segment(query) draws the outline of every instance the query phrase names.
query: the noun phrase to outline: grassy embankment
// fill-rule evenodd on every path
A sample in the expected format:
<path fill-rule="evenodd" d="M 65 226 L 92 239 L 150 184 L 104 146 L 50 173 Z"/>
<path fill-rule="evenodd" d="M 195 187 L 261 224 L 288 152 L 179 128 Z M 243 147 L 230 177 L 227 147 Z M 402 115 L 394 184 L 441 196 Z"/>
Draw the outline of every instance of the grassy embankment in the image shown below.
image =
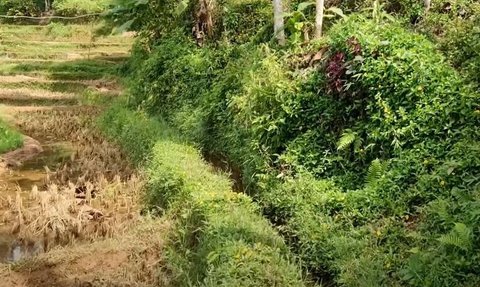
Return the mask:
<path fill-rule="evenodd" d="M 232 183 L 226 174 L 219 174 L 205 161 L 197 150 L 179 139 L 175 132 L 156 120 L 147 118 L 144 114 L 131 111 L 119 105 L 111 108 L 101 117 L 100 125 L 105 132 L 128 152 L 134 161 L 144 166 L 146 170 L 146 198 L 149 208 L 158 212 L 167 214 L 176 220 L 167 247 L 166 265 L 173 270 L 175 278 L 172 286 L 185 286 L 189 284 L 205 286 L 304 286 L 299 268 L 292 263 L 293 259 L 281 238 L 260 214 L 258 207 L 247 195 L 232 192 Z"/>

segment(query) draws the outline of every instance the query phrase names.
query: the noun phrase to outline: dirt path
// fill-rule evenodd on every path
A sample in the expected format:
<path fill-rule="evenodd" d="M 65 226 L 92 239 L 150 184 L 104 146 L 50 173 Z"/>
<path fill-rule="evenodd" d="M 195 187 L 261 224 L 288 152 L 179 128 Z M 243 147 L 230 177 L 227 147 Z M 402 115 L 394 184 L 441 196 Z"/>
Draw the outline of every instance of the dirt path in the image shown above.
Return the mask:
<path fill-rule="evenodd" d="M 21 39 L 28 39 L 31 35 L 16 35 L 11 45 L 23 44 L 24 55 L 18 54 L 13 66 L 11 55 L 3 62 L 8 63 L 0 69 L 0 115 L 25 135 L 24 147 L 0 156 L 0 279 L 0 286 L 163 286 L 168 284 L 167 275 L 162 275 L 162 252 L 164 239 L 169 229 L 168 221 L 161 219 L 145 219 L 140 216 L 139 194 L 142 186 L 142 180 L 120 149 L 103 138 L 94 127 L 93 120 L 102 108 L 93 104 L 91 100 L 118 96 L 121 87 L 109 73 L 117 62 L 82 59 L 71 60 L 65 57 L 69 50 L 49 50 L 50 42 L 21 43 Z M 35 61 L 36 57 L 31 51 L 41 51 L 43 47 L 50 52 L 51 60 Z M 102 58 L 119 54 L 119 47 L 112 44 L 111 54 L 103 53 Z M 87 53 L 88 48 L 75 48 L 79 54 Z M 128 54 L 128 45 L 123 45 L 121 53 Z M 106 44 L 115 40 L 103 39 Z M 28 45 L 34 45 L 31 50 Z"/>

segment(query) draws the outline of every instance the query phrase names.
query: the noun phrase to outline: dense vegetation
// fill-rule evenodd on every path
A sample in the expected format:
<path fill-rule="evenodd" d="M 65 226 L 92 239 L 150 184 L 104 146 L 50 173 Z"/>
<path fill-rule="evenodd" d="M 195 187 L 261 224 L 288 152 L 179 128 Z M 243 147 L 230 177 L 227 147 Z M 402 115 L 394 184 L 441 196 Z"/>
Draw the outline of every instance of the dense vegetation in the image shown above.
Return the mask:
<path fill-rule="evenodd" d="M 179 221 L 185 230 L 201 221 L 200 233 L 194 246 L 185 247 L 185 238 L 179 240 L 172 257 L 188 275 L 181 283 L 234 286 L 242 282 L 255 287 L 268 274 L 278 274 L 276 283 L 283 286 L 299 284 L 282 246 L 268 230 L 268 236 L 255 233 L 269 229 L 256 215 L 248 197 L 236 195 L 231 199 L 223 198 L 228 184 L 216 176 L 203 173 L 207 168 L 196 151 L 174 142 L 155 143 L 168 125 L 180 139 L 195 145 L 205 153 L 227 158 L 231 166 L 241 170 L 246 194 L 250 195 L 286 241 L 312 280 L 345 286 L 477 286 L 480 282 L 480 145 L 479 66 L 479 4 L 474 1 L 433 1 L 428 13 L 418 2 L 406 0 L 378 2 L 348 1 L 331 11 L 333 19 L 327 21 L 327 36 L 311 42 L 313 6 L 293 1 L 286 16 L 287 47 L 279 47 L 273 41 L 270 2 L 261 0 L 229 0 L 207 7 L 207 16 L 199 18 L 204 2 L 128 1 L 117 17 L 140 32 L 133 56 L 123 72 L 130 75 L 131 89 L 126 106 L 145 112 L 149 116 L 162 119 L 162 123 L 131 118 L 126 110 L 112 110 L 106 114 L 105 129 L 121 141 L 138 161 L 151 154 L 147 167 L 151 183 L 148 188 L 149 203 L 153 209 L 172 209 L 184 214 Z M 237 271 L 230 255 L 241 246 L 253 252 Z M 246 226 L 241 228 L 248 236 L 231 227 L 244 219 Z M 242 281 L 242 272 L 259 275 Z M 208 27 L 192 38 L 195 27 Z M 273 263 L 260 269 L 259 262 Z M 192 234 L 184 230 L 178 234 Z"/>
<path fill-rule="evenodd" d="M 0 15 L 23 16 L 40 16 L 44 13 L 52 12 L 56 15 L 61 16 L 74 16 L 87 14 L 100 13 L 104 12 L 105 10 L 112 2 L 111 0 L 37 0 L 2 0 L 0 3 Z"/>
<path fill-rule="evenodd" d="M 167 248 L 167 266 L 173 274 L 174 279 L 170 286 L 189 286 L 192 282 L 206 286 L 303 286 L 300 270 L 293 265 L 284 242 L 268 223 L 258 212 L 258 208 L 247 196 L 232 192 L 231 183 L 226 175 L 216 173 L 201 158 L 198 151 L 182 142 L 160 122 L 147 118 L 140 113 L 129 111 L 119 106 L 114 106 L 100 118 L 100 126 L 112 138 L 122 143 L 135 162 L 146 164 L 147 187 L 146 191 L 147 203 L 158 212 L 167 212 L 169 216 L 175 219 L 175 228 Z M 150 159 L 145 163 L 145 157 Z"/>

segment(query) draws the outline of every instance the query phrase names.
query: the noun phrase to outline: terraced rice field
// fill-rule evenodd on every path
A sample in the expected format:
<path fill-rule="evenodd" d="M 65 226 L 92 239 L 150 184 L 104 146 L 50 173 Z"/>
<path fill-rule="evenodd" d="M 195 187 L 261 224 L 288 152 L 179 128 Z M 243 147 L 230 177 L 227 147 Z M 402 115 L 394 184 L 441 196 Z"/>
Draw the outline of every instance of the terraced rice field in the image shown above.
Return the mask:
<path fill-rule="evenodd" d="M 152 274 L 147 266 L 162 264 L 160 253 L 163 243 L 162 234 L 168 230 L 167 220 L 141 218 L 139 205 L 142 176 L 133 168 L 121 150 L 104 139 L 94 126 L 94 118 L 101 111 L 103 103 L 119 95 L 123 91 L 115 73 L 128 53 L 133 40 L 130 35 L 96 36 L 95 31 L 96 25 L 68 25 L 52 24 L 44 26 L 28 26 L 0 25 L 0 118 L 23 135 L 23 147 L 0 155 L 0 278 L 0 286 L 113 286 L 135 282 L 136 286 L 159 286 L 167 279 L 157 274 Z"/>

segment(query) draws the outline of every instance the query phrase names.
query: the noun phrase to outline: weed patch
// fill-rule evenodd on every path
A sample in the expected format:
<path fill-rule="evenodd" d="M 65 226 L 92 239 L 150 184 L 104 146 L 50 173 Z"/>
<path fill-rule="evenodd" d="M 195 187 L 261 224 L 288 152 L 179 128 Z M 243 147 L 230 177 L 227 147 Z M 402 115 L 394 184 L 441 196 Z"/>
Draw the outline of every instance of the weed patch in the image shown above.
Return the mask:
<path fill-rule="evenodd" d="M 20 147 L 23 143 L 23 138 L 21 134 L 10 127 L 6 122 L 1 119 L 0 120 L 0 154 L 14 149 Z"/>

